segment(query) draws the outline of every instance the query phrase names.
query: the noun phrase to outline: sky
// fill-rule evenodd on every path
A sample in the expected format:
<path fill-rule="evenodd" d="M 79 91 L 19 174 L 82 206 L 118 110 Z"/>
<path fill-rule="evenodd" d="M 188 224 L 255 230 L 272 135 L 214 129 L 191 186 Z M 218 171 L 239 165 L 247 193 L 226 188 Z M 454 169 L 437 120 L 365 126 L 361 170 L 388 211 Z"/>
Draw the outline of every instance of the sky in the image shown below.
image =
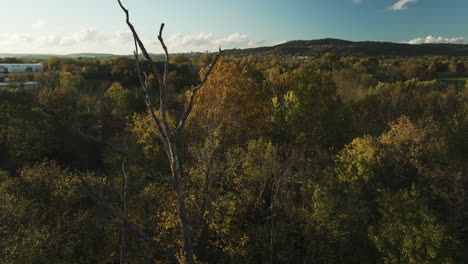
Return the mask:
<path fill-rule="evenodd" d="M 430 43 L 468 43 L 468 0 L 462 0 L 207 0 L 121 0 L 130 11 L 130 18 L 150 52 L 162 53 L 157 41 L 158 26 L 164 22 L 166 26 L 163 36 L 170 52 L 213 51 L 218 49 L 243 48 L 274 45 L 291 40 L 306 40 L 326 38 L 336 38 L 357 41 L 381 41 L 404 42 L 413 44 Z M 0 53 L 33 53 L 64 54 L 88 52 L 98 53 L 131 54 L 134 49 L 132 36 L 125 23 L 125 17 L 116 0 L 0 0 L 0 5 L 2 10 L 0 36 Z"/>

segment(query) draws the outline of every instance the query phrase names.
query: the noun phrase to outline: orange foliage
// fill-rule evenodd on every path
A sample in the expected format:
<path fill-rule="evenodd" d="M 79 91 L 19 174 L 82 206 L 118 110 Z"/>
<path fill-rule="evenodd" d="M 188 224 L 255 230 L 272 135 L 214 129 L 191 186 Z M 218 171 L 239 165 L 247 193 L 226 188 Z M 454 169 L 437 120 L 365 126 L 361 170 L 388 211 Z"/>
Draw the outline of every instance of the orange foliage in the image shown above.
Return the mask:
<path fill-rule="evenodd" d="M 263 86 L 263 77 L 258 65 L 250 58 L 246 58 L 239 62 L 234 62 L 221 59 L 217 64 L 204 87 L 198 92 L 188 125 L 188 133 L 195 135 L 205 135 L 209 133 L 217 132 L 229 139 L 237 141 L 243 139 L 247 139 L 261 134 L 264 129 L 268 115 L 268 107 L 270 100 Z M 205 68 L 201 73 L 202 77 L 206 70 Z"/>

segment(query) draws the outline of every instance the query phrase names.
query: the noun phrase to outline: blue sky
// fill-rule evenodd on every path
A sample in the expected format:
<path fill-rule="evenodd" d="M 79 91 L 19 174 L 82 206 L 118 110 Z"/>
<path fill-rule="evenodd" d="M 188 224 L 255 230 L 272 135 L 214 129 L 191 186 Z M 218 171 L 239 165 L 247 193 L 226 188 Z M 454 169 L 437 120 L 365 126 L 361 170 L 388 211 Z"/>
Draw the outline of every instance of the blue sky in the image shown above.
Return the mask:
<path fill-rule="evenodd" d="M 284 41 L 300 39 L 337 38 L 357 41 L 366 40 L 421 43 L 438 42 L 468 43 L 468 0 L 268 0 L 164 0 L 122 0 L 131 13 L 131 18 L 151 52 L 162 52 L 155 41 L 160 22 L 166 22 L 165 38 L 170 50 L 174 52 L 214 50 L 219 46 L 223 48 L 242 48 L 277 44 Z M 24 0 L 20 1 L 0 0 L 2 7 L 2 29 L 0 33 L 0 53 L 48 53 L 63 54 L 79 52 L 107 52 L 119 54 L 130 54 L 134 48 L 124 20 L 124 15 L 118 6 L 116 0 L 82 0 L 78 1 L 62 0 Z"/>

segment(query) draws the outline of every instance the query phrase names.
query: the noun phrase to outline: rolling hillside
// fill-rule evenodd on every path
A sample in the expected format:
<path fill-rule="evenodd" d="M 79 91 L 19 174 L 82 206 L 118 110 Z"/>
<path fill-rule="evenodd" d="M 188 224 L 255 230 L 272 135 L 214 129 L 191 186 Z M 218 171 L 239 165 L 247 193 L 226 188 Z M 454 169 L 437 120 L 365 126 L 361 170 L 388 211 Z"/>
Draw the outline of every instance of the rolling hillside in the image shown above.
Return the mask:
<path fill-rule="evenodd" d="M 401 56 L 405 57 L 420 56 L 468 56 L 468 45 L 454 44 L 424 44 L 416 45 L 388 42 L 382 42 L 368 41 L 356 42 L 344 40 L 327 38 L 328 39 L 310 40 L 298 40 L 290 41 L 274 46 L 243 49 L 233 49 L 225 50 L 226 55 L 240 56 L 255 55 L 300 56 L 304 56 L 319 57 L 326 53 L 333 53 L 340 56 L 353 56 L 362 57 L 371 56 L 386 57 Z M 79 57 L 97 58 L 114 57 L 125 57 L 125 55 L 104 54 L 94 53 L 84 53 L 63 55 L 47 54 L 10 54 L 0 53 L 0 58 L 24 58 L 28 59 L 32 58 L 41 59 L 51 57 L 78 58 Z M 154 57 L 162 54 L 153 54 Z M 190 53 L 191 55 L 202 53 Z M 133 57 L 130 53 L 128 56 Z"/>
<path fill-rule="evenodd" d="M 269 55 L 267 54 L 282 56 L 320 56 L 328 52 L 343 56 L 356 56 L 360 57 L 369 56 L 402 56 L 406 57 L 417 56 L 429 56 L 433 55 L 444 56 L 468 56 L 468 45 L 452 44 L 426 44 L 416 45 L 387 42 L 375 42 L 371 41 L 357 42 L 335 39 L 321 39 L 319 40 L 311 40 L 307 41 L 303 40 L 290 41 L 285 43 L 270 47 L 263 47 L 247 49 L 239 49 L 227 50 L 226 54 L 238 56 L 253 55 Z"/>

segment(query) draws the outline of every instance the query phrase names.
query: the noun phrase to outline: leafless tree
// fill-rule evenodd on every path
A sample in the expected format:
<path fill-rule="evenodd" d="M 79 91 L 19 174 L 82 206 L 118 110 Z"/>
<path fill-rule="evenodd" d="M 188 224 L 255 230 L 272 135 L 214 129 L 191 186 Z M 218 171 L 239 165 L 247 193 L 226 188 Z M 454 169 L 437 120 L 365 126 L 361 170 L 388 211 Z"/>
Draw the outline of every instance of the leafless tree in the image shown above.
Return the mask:
<path fill-rule="evenodd" d="M 130 21 L 128 9 L 125 8 L 120 0 L 117 0 L 126 17 L 126 23 L 131 31 L 135 42 L 135 49 L 134 54 L 137 66 L 138 73 L 143 93 L 143 97 L 154 124 L 159 134 L 171 168 L 171 176 L 160 178 L 170 184 L 174 192 L 176 198 L 177 210 L 180 223 L 180 228 L 183 244 L 185 262 L 189 264 L 194 263 L 194 259 L 192 247 L 192 239 L 190 227 L 185 204 L 184 191 L 182 187 L 182 177 L 183 173 L 178 148 L 178 138 L 182 133 L 193 106 L 196 94 L 203 86 L 206 82 L 213 68 L 221 54 L 221 50 L 215 57 L 201 81 L 199 85 L 191 87 L 189 100 L 186 108 L 179 119 L 175 128 L 171 128 L 168 121 L 167 99 L 169 64 L 169 53 L 162 36 L 164 27 L 164 22 L 160 27 L 158 38 L 160 44 L 164 51 L 165 55 L 164 65 L 163 69 L 159 69 L 157 65 L 153 60 L 142 42 L 133 25 Z M 148 85 L 147 74 L 142 71 L 139 58 L 139 49 L 151 67 L 151 73 L 157 78 L 159 89 L 159 103 L 157 107 Z M 155 113 L 159 110 L 159 116 Z"/>
<path fill-rule="evenodd" d="M 142 160 L 107 140 L 84 133 L 69 123 L 63 120 L 55 111 L 31 98 L 32 104 L 51 117 L 60 125 L 68 129 L 85 140 L 104 145 L 112 151 L 120 155 L 126 160 L 144 169 L 149 177 L 163 182 L 170 185 L 175 195 L 180 226 L 181 237 L 183 242 L 184 262 L 188 264 L 195 263 L 192 247 L 192 238 L 182 185 L 183 172 L 181 166 L 178 149 L 178 139 L 182 134 L 187 120 L 192 110 L 197 92 L 203 87 L 222 53 L 221 48 L 214 58 L 198 85 L 191 87 L 187 105 L 177 122 L 175 128 L 171 128 L 168 121 L 167 99 L 169 64 L 170 56 L 162 36 L 164 24 L 160 27 L 158 39 L 165 53 L 164 68 L 161 70 L 150 56 L 131 22 L 129 18 L 129 12 L 123 5 L 120 0 L 116 0 L 126 16 L 126 22 L 133 35 L 135 46 L 134 54 L 139 78 L 142 90 L 142 96 L 154 124 L 159 134 L 171 168 L 171 175 L 166 175 L 148 165 Z M 126 231 L 131 232 L 154 249 L 158 256 L 166 259 L 171 263 L 180 263 L 174 252 L 155 241 L 130 220 L 127 215 L 126 197 L 123 198 L 124 205 L 123 212 L 117 209 L 101 195 L 100 191 L 96 190 L 84 176 L 77 174 L 81 181 L 85 190 L 95 200 L 115 216 L 121 220 L 123 228 L 122 242 L 122 257 L 121 261 L 125 261 L 125 251 Z M 148 74 L 142 71 L 139 56 L 139 49 L 151 67 L 151 73 L 158 79 L 159 101 L 157 104 L 148 84 Z M 122 194 L 126 195 L 126 185 Z M 126 177 L 124 166 L 122 169 Z"/>

